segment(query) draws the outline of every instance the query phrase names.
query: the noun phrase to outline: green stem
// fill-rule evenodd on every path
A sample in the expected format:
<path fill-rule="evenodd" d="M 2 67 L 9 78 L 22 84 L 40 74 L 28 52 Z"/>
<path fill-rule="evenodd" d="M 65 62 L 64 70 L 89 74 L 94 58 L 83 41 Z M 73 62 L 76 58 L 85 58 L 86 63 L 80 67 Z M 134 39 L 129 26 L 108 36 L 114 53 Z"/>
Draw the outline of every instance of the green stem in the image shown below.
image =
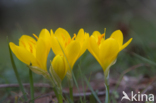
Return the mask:
<path fill-rule="evenodd" d="M 69 88 L 70 92 L 70 98 L 73 103 L 73 87 L 71 87 Z"/>
<path fill-rule="evenodd" d="M 52 88 L 54 89 L 53 90 L 58 100 L 58 103 L 63 103 L 62 95 L 62 91 L 60 91 L 56 86 Z"/>
<path fill-rule="evenodd" d="M 109 84 L 108 80 L 109 80 L 106 76 L 105 78 L 105 82 L 106 92 L 105 103 L 110 103 L 109 88 Z"/>
<path fill-rule="evenodd" d="M 21 81 L 19 76 L 18 73 L 17 69 L 14 62 L 11 50 L 9 45 L 8 44 L 10 56 L 11 61 L 14 71 L 15 75 L 21 90 L 24 96 L 25 100 L 26 101 L 27 101 L 27 97 L 25 92 L 24 89 L 24 88 Z"/>
<path fill-rule="evenodd" d="M 34 85 L 33 80 L 32 72 L 29 68 L 29 77 L 30 87 L 31 99 L 32 102 L 30 103 L 34 103 L 34 87 L 33 83 Z"/>
<path fill-rule="evenodd" d="M 58 94 L 58 103 L 63 103 L 62 94 Z"/>
<path fill-rule="evenodd" d="M 56 87 L 53 87 L 53 90 L 58 100 L 58 95 Z"/>
<path fill-rule="evenodd" d="M 72 75 L 73 74 L 69 73 L 71 75 L 68 75 L 68 79 L 69 87 L 69 93 L 71 101 L 73 102 L 73 80 Z"/>

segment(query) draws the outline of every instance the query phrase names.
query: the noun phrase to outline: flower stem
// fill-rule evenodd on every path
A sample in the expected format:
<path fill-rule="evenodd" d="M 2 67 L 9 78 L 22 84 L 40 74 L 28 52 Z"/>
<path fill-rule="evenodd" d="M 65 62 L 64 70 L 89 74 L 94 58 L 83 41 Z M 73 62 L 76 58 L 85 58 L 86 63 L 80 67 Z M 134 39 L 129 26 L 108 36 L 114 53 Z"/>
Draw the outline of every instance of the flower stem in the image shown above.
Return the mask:
<path fill-rule="evenodd" d="M 58 94 L 58 103 L 63 103 L 62 94 Z"/>
<path fill-rule="evenodd" d="M 73 87 L 71 87 L 69 88 L 70 92 L 70 98 L 73 103 Z"/>
<path fill-rule="evenodd" d="M 58 87 L 54 86 L 56 87 L 53 87 L 53 90 L 58 100 L 58 103 L 63 103 L 62 94 L 62 89 L 61 91 Z"/>
<path fill-rule="evenodd" d="M 27 97 L 25 91 L 24 92 L 24 87 L 23 86 L 20 78 L 15 64 L 12 54 L 11 50 L 9 45 L 8 44 L 9 49 L 10 57 L 13 68 L 14 72 L 15 72 L 16 78 L 20 87 L 21 90 L 24 96 L 25 100 L 26 101 L 27 101 Z"/>
<path fill-rule="evenodd" d="M 53 87 L 53 90 L 58 100 L 58 95 L 56 87 Z"/>
<path fill-rule="evenodd" d="M 105 77 L 105 82 L 106 92 L 105 103 L 110 103 L 109 88 L 109 81 L 108 83 L 109 78 L 107 77 Z"/>
<path fill-rule="evenodd" d="M 32 102 L 30 103 L 34 103 L 34 87 L 33 83 L 34 85 L 33 80 L 32 72 L 29 68 L 29 76 L 30 88 L 31 96 L 31 100 Z"/>
<path fill-rule="evenodd" d="M 71 75 L 68 75 L 68 79 L 69 87 L 69 93 L 71 101 L 73 102 L 73 80 L 72 75 L 73 74 L 69 73 Z"/>

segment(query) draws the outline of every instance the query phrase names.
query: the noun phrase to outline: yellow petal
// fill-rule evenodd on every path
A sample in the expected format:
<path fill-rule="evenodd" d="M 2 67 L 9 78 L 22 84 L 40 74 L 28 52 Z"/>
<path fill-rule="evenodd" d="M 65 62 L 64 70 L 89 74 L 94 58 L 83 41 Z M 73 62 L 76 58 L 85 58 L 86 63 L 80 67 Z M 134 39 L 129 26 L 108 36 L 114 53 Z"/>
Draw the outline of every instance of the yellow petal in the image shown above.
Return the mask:
<path fill-rule="evenodd" d="M 99 31 L 94 31 L 92 35 L 92 37 L 93 35 L 95 39 L 98 44 L 100 45 L 100 43 L 102 43 L 105 39 L 105 34 L 102 35 Z"/>
<path fill-rule="evenodd" d="M 50 35 L 49 31 L 46 29 L 42 29 L 42 30 L 39 35 L 39 38 L 41 38 L 47 41 L 49 41 Z"/>
<path fill-rule="evenodd" d="M 98 37 L 102 35 L 101 34 L 99 31 L 94 31 L 92 34 L 93 37 L 94 35 L 96 42 L 98 42 Z"/>
<path fill-rule="evenodd" d="M 101 34 L 99 31 L 95 31 L 91 34 L 95 37 L 98 38 L 98 36 L 102 35 Z"/>
<path fill-rule="evenodd" d="M 117 43 L 118 41 L 120 48 L 122 46 L 123 42 L 123 35 L 121 31 L 119 30 L 114 31 L 111 35 L 110 38 L 115 38 L 113 39 L 117 40 Z"/>
<path fill-rule="evenodd" d="M 20 39 L 19 40 L 19 46 L 26 48 L 29 52 L 33 52 L 34 57 L 36 52 L 35 50 L 36 46 L 35 48 L 36 42 L 37 41 L 33 38 L 27 35 L 22 35 Z M 34 51 L 31 51 L 32 50 Z"/>
<path fill-rule="evenodd" d="M 84 37 L 84 30 L 81 28 L 78 33 L 75 39 L 76 40 L 80 41 L 81 43 L 83 41 Z"/>
<path fill-rule="evenodd" d="M 115 39 L 111 38 L 106 39 L 101 45 L 100 48 L 100 61 L 102 61 L 102 65 L 101 65 L 104 70 L 108 67 L 106 66 L 109 66 L 115 59 L 119 51 L 119 47 L 118 43 Z"/>
<path fill-rule="evenodd" d="M 89 43 L 88 48 L 89 52 L 94 56 L 99 63 L 100 63 L 99 52 L 99 48 L 93 35 L 89 38 Z"/>
<path fill-rule="evenodd" d="M 31 42 L 32 44 L 36 44 L 36 40 L 30 36 L 26 35 L 22 35 L 20 39 L 19 40 L 19 46 L 23 46 L 24 48 L 23 42 L 22 44 L 22 40 L 24 42 Z"/>
<path fill-rule="evenodd" d="M 32 66 L 39 66 L 39 65 L 36 60 L 32 53 L 31 53 L 23 47 L 18 46 L 11 42 L 9 44 L 12 51 L 18 59 L 28 65 L 30 65 L 31 62 Z"/>
<path fill-rule="evenodd" d="M 47 71 L 47 59 L 50 49 L 46 44 L 44 40 L 43 39 L 39 39 L 37 42 L 36 49 L 36 58 L 39 63 L 41 67 L 40 68 L 46 71 Z"/>
<path fill-rule="evenodd" d="M 62 28 L 58 28 L 55 32 L 55 36 L 60 40 L 58 41 L 64 41 L 62 40 L 66 41 L 71 40 L 71 38 L 69 34 L 66 30 Z"/>
<path fill-rule="evenodd" d="M 63 49 L 65 53 L 65 49 L 63 48 L 65 48 L 62 41 L 58 42 L 60 41 L 57 39 L 58 38 L 53 35 L 51 35 L 51 46 L 53 51 L 55 55 L 59 55 L 57 54 L 62 55 L 63 55 L 63 52 L 61 48 L 62 46 Z M 59 46 L 61 45 L 61 47 Z"/>
<path fill-rule="evenodd" d="M 131 38 L 123 45 L 122 46 L 120 49 L 120 52 L 122 50 L 129 45 L 132 40 L 132 38 Z"/>
<path fill-rule="evenodd" d="M 50 31 L 51 36 L 52 35 L 54 34 L 52 28 Z"/>
<path fill-rule="evenodd" d="M 50 48 L 50 36 L 51 38 L 49 31 L 46 29 L 42 29 L 42 30 L 39 35 L 39 39 L 43 39 L 48 47 L 46 48 Z"/>
<path fill-rule="evenodd" d="M 50 40 L 51 42 L 51 36 L 48 30 L 46 29 L 42 29 L 42 30 L 39 35 L 39 39 L 38 40 L 42 39 L 43 40 L 45 41 L 46 45 L 48 50 L 50 50 L 51 46 L 50 43 L 51 45 Z"/>
<path fill-rule="evenodd" d="M 65 62 L 65 58 L 63 56 L 57 55 L 56 55 L 53 60 L 52 62 L 52 66 L 55 72 L 60 78 L 62 81 L 65 76 L 67 71 L 66 69 Z"/>
<path fill-rule="evenodd" d="M 71 41 L 71 42 L 68 46 L 67 44 L 66 51 L 67 51 L 66 56 L 69 63 L 71 67 L 72 69 L 74 64 L 78 58 L 79 52 L 80 54 L 80 47 L 81 49 L 80 44 L 78 41 Z"/>
<path fill-rule="evenodd" d="M 89 42 L 89 35 L 90 34 L 86 33 L 85 32 L 84 39 L 81 43 L 80 41 L 81 47 L 81 51 L 80 49 L 79 57 L 85 52 L 88 46 Z"/>

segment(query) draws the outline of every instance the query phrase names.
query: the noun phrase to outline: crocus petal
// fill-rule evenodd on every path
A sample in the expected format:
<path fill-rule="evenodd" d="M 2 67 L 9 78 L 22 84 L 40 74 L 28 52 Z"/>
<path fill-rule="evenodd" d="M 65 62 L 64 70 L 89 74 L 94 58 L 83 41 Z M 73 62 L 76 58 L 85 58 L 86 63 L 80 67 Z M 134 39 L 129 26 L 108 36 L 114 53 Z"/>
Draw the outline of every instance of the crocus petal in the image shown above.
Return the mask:
<path fill-rule="evenodd" d="M 132 40 L 132 38 L 131 38 L 123 45 L 122 46 L 120 49 L 120 52 L 122 50 L 129 45 Z"/>
<path fill-rule="evenodd" d="M 52 35 L 54 34 L 52 28 L 50 31 L 51 36 Z"/>
<path fill-rule="evenodd" d="M 65 51 L 64 47 L 65 48 L 63 44 L 63 42 L 58 40 L 57 37 L 56 37 L 53 35 L 51 35 L 51 46 L 53 51 L 55 55 L 59 55 L 57 54 L 62 55 L 63 55 L 63 51 L 64 51 L 65 53 Z M 63 48 L 63 50 L 62 52 L 62 50 Z M 61 48 L 62 48 L 62 49 L 61 49 Z"/>
<path fill-rule="evenodd" d="M 25 48 L 35 56 L 36 54 L 35 47 L 36 49 L 35 44 L 36 46 L 36 40 L 33 38 L 27 35 L 22 35 L 20 39 L 19 40 L 19 46 L 24 47 Z"/>
<path fill-rule="evenodd" d="M 85 52 L 88 46 L 89 34 L 84 32 L 84 29 L 81 28 L 78 33 L 75 39 L 75 40 L 79 42 L 81 46 L 81 51 L 80 49 L 79 57 Z"/>
<path fill-rule="evenodd" d="M 11 42 L 9 44 L 12 51 L 18 59 L 28 65 L 32 64 L 32 66 L 39 66 L 35 58 L 32 53 L 31 53 L 23 47 L 18 46 Z"/>
<path fill-rule="evenodd" d="M 123 42 L 123 35 L 121 31 L 119 30 L 114 31 L 111 35 L 110 38 L 115 38 L 113 39 L 117 40 L 117 43 L 118 41 L 120 48 L 122 46 Z"/>
<path fill-rule="evenodd" d="M 66 49 L 67 53 L 66 56 L 69 63 L 71 67 L 72 69 L 74 64 L 75 63 L 78 58 L 78 57 L 80 50 L 81 47 L 79 42 L 77 41 L 70 41 L 72 42 L 68 45 L 67 45 Z"/>
<path fill-rule="evenodd" d="M 84 39 L 81 43 L 80 41 L 81 47 L 81 51 L 80 49 L 79 57 L 85 52 L 87 48 L 89 43 L 88 44 L 89 39 L 89 35 L 90 34 L 86 33 L 85 32 Z"/>
<path fill-rule="evenodd" d="M 64 78 L 67 71 L 65 65 L 65 58 L 63 56 L 57 55 L 56 55 L 53 60 L 52 62 L 52 66 L 55 72 L 60 78 L 62 81 L 63 79 Z"/>
<path fill-rule="evenodd" d="M 99 31 L 95 31 L 91 34 L 95 37 L 98 38 L 98 36 L 102 35 L 101 34 Z"/>
<path fill-rule="evenodd" d="M 39 39 L 36 45 L 36 58 L 39 63 L 40 63 L 41 67 L 40 68 L 46 71 L 47 71 L 47 65 L 46 67 L 47 63 L 47 59 L 50 49 L 51 48 L 47 48 L 47 46 L 44 40 L 43 39 Z"/>
<path fill-rule="evenodd" d="M 25 42 L 23 43 L 27 42 L 30 42 L 34 44 L 36 44 L 36 40 L 33 38 L 27 35 L 22 35 L 20 39 L 19 40 L 19 46 L 21 46 L 25 47 L 26 46 L 22 43 Z"/>
<path fill-rule="evenodd" d="M 58 28 L 55 32 L 55 36 L 60 40 L 58 41 L 64 41 L 62 40 L 66 41 L 71 40 L 71 38 L 69 34 L 66 30 L 62 28 Z"/>
<path fill-rule="evenodd" d="M 89 39 L 89 44 L 88 49 L 90 53 L 94 56 L 99 63 L 100 63 L 99 54 L 99 48 L 94 37 L 95 36 L 91 36 Z"/>
<path fill-rule="evenodd" d="M 94 37 L 97 43 L 99 42 L 100 43 L 103 42 L 105 40 L 105 34 L 103 34 L 103 37 L 102 34 L 99 31 L 95 31 L 92 33 L 92 36 L 94 36 Z M 100 38 L 100 41 L 99 41 L 99 38 Z M 101 36 L 102 36 L 102 37 Z"/>
<path fill-rule="evenodd" d="M 98 37 L 102 34 L 98 31 L 94 31 L 92 34 L 93 37 L 94 35 L 96 42 L 98 42 Z"/>
<path fill-rule="evenodd" d="M 46 29 L 42 29 L 41 33 L 40 31 L 38 42 L 40 39 L 44 40 L 45 44 L 46 42 L 46 47 L 48 48 L 45 48 L 49 51 L 51 47 L 50 42 L 51 35 L 50 34 L 48 30 Z"/>
<path fill-rule="evenodd" d="M 78 33 L 75 39 L 76 40 L 81 41 L 79 42 L 83 42 L 84 38 L 84 29 L 81 28 Z"/>
<path fill-rule="evenodd" d="M 47 42 L 49 45 L 50 35 L 50 34 L 48 30 L 46 29 L 42 29 L 42 30 L 39 35 L 39 40 L 41 38 Z"/>
<path fill-rule="evenodd" d="M 101 45 L 100 48 L 100 58 L 102 59 L 100 59 L 102 63 L 102 68 L 105 70 L 107 67 L 108 66 L 113 62 L 119 51 L 119 47 L 118 43 L 115 39 L 111 38 L 106 39 Z"/>
<path fill-rule="evenodd" d="M 103 59 L 108 59 L 112 57 L 118 53 L 119 51 L 119 46 L 116 40 L 112 38 L 109 38 L 107 39 L 101 44 L 100 49 L 100 58 Z"/>

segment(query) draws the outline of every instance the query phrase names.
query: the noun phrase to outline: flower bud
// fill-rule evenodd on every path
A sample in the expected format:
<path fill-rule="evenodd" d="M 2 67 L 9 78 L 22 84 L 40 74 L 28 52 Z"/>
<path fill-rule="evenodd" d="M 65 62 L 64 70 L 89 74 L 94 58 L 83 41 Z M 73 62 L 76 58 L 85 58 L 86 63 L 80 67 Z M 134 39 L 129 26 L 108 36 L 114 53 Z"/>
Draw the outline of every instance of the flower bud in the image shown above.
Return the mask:
<path fill-rule="evenodd" d="M 53 71 L 54 70 L 57 75 L 61 80 L 62 81 L 66 74 L 67 70 L 66 66 L 67 64 L 66 60 L 64 56 L 56 55 L 51 63 L 52 67 L 51 69 L 54 69 L 50 71 Z M 55 74 L 51 72 L 54 77 Z"/>

